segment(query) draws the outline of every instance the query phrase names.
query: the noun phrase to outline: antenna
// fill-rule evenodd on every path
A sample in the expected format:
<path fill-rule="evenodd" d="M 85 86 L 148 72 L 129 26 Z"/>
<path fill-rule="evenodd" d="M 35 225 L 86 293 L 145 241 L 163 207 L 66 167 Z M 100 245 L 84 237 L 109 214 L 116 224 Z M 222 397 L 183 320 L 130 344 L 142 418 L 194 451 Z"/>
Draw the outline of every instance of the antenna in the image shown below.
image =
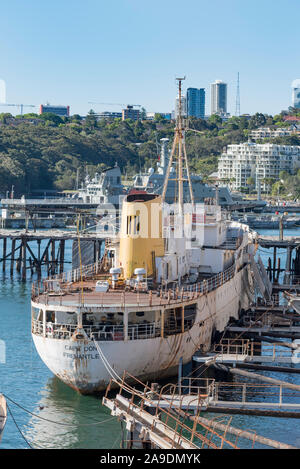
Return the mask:
<path fill-rule="evenodd" d="M 186 149 L 185 147 L 184 128 L 182 117 L 182 81 L 185 80 L 185 77 L 181 78 L 175 78 L 178 82 L 178 113 L 176 121 L 175 134 L 171 153 L 168 165 L 163 188 L 162 197 L 162 201 L 164 202 L 166 194 L 168 184 L 169 180 L 170 171 L 175 153 L 177 152 L 178 175 L 177 179 L 178 185 L 178 203 L 181 214 L 183 213 L 183 181 L 187 179 L 183 179 L 183 162 L 185 163 L 185 167 L 189 186 L 190 196 L 192 205 L 194 205 L 194 200 L 189 169 L 188 165 Z"/>
<path fill-rule="evenodd" d="M 236 104 L 235 115 L 239 117 L 240 115 L 240 86 L 239 75 L 239 71 L 237 74 L 237 81 L 236 98 Z"/>

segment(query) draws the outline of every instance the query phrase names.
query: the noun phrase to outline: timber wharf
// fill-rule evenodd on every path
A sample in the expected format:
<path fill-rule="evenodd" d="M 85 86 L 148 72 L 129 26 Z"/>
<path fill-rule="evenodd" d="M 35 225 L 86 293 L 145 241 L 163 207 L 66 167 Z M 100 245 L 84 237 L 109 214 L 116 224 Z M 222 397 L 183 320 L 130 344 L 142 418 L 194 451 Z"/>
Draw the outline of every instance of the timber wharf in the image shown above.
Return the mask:
<path fill-rule="evenodd" d="M 22 280 L 26 280 L 26 275 L 28 268 L 32 275 L 35 271 L 40 279 L 42 272 L 42 266 L 46 266 L 47 275 L 52 275 L 63 272 L 66 261 L 65 256 L 65 243 L 68 241 L 74 242 L 83 241 L 91 243 L 93 250 L 93 257 L 92 261 L 95 262 L 100 259 L 101 247 L 106 239 L 97 232 L 82 232 L 62 230 L 41 230 L 37 231 L 19 230 L 8 230 L 2 229 L 0 232 L 0 242 L 2 242 L 2 256 L 0 260 L 2 263 L 2 271 L 6 272 L 6 265 L 9 264 L 10 275 L 13 276 L 15 270 L 21 274 Z M 46 240 L 46 246 L 41 249 L 41 242 Z M 8 249 L 8 241 L 10 241 L 10 249 Z M 32 248 L 34 243 L 36 248 Z"/>

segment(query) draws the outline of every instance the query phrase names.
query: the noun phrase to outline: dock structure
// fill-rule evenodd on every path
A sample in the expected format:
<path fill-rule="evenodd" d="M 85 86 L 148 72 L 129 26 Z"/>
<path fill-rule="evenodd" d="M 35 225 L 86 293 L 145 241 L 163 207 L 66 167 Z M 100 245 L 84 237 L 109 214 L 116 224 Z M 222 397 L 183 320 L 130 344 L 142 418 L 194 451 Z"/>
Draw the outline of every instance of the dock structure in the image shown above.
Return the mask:
<path fill-rule="evenodd" d="M 66 221 L 72 222 L 77 215 L 80 215 L 84 223 L 92 217 L 96 216 L 98 204 L 86 203 L 83 200 L 69 197 L 34 199 L 27 199 L 23 197 L 19 199 L 1 199 L 2 215 L 0 218 L 0 224 L 1 228 L 19 228 L 23 227 L 27 230 L 30 226 L 35 232 L 38 227 L 61 227 L 65 225 Z"/>
<path fill-rule="evenodd" d="M 231 425 L 232 417 L 226 420 L 224 416 L 220 419 L 203 417 L 203 411 L 207 410 L 211 412 L 225 412 L 229 405 L 233 405 L 233 411 L 237 412 L 246 407 L 250 412 L 260 407 L 274 414 L 277 407 L 295 410 L 300 410 L 300 405 L 285 403 L 283 389 L 279 388 L 279 399 L 278 404 L 274 396 L 274 390 L 269 386 L 245 383 L 233 384 L 227 383 L 218 383 L 213 379 L 184 377 L 180 379 L 178 384 L 168 384 L 159 389 L 157 383 L 152 383 L 151 388 L 125 372 L 121 380 L 112 379 L 102 403 L 110 409 L 111 413 L 126 424 L 126 438 L 127 448 L 137 448 L 141 447 L 167 449 L 226 448 L 238 449 L 239 439 L 246 439 L 252 443 L 252 448 L 256 443 L 279 449 L 297 449 L 291 445 L 279 442 L 260 435 L 253 431 L 239 429 Z M 114 398 L 107 398 L 112 384 L 119 386 L 117 394 Z M 253 402 L 253 390 L 259 394 L 260 400 Z M 234 394 L 234 400 L 227 400 L 230 394 Z M 266 403 L 266 396 L 270 399 Z M 235 439 L 229 436 L 234 435 Z"/>
<path fill-rule="evenodd" d="M 291 284 L 294 288 L 298 288 L 300 280 L 300 237 L 282 235 L 284 234 L 280 232 L 279 237 L 273 236 L 258 235 L 257 241 L 260 247 L 268 249 L 273 249 L 273 257 L 269 257 L 267 270 L 270 280 L 273 282 L 274 292 L 279 291 L 286 291 L 291 289 Z M 284 267 L 280 265 L 280 259 L 276 250 L 280 248 L 286 249 L 286 263 Z M 279 275 L 284 272 L 283 285 L 278 285 Z M 292 255 L 295 249 L 295 259 Z"/>
<path fill-rule="evenodd" d="M 262 344 L 246 339 L 226 339 L 214 347 L 213 352 L 205 355 L 201 354 L 193 356 L 193 360 L 199 363 L 203 363 L 207 365 L 218 363 L 224 364 L 251 363 L 265 363 L 296 364 L 300 363 L 300 345 L 295 347 L 294 349 L 288 347 L 287 350 L 282 347 L 279 342 L 264 347 L 264 355 L 257 354 L 256 349 Z"/>
<path fill-rule="evenodd" d="M 20 272 L 22 280 L 26 280 L 27 273 L 28 269 L 32 275 L 35 271 L 40 279 L 42 272 L 42 266 L 46 266 L 46 272 L 48 276 L 63 272 L 65 261 L 65 246 L 67 241 L 76 242 L 89 242 L 93 247 L 93 258 L 90 262 L 98 262 L 101 250 L 101 246 L 105 243 L 105 237 L 97 232 L 81 232 L 61 230 L 41 230 L 37 231 L 15 230 L 0 230 L 0 243 L 2 243 L 2 256 L 0 260 L 2 264 L 2 272 L 5 273 L 7 266 L 12 277 L 15 271 Z M 46 241 L 46 247 L 41 248 L 42 241 Z M 8 250 L 8 239 L 10 242 L 11 248 Z"/>
<path fill-rule="evenodd" d="M 166 396 L 162 398 L 162 394 L 154 386 L 150 387 L 125 371 L 121 380 L 112 378 L 102 402 L 104 406 L 108 407 L 113 415 L 117 417 L 126 424 L 126 438 L 127 448 L 178 449 L 196 449 L 203 448 L 220 449 L 226 447 L 238 450 L 237 441 L 233 442 L 226 438 L 226 431 L 216 431 L 213 426 L 196 420 L 193 423 L 192 427 L 188 424 L 186 411 L 182 415 L 182 409 L 174 404 L 174 396 L 169 396 L 169 405 L 164 404 L 167 398 Z M 202 394 L 193 397 L 198 403 L 192 414 L 198 417 L 202 408 Z M 112 386 L 118 386 L 117 395 L 112 399 L 107 396 Z"/>

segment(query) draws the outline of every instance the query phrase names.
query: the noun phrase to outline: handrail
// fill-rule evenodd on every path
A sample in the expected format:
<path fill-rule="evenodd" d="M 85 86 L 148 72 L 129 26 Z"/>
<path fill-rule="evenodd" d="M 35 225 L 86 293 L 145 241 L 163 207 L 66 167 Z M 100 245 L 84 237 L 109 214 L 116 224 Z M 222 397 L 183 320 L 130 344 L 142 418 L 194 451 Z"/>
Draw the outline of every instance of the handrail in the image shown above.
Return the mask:
<path fill-rule="evenodd" d="M 124 340 L 125 332 L 124 325 L 117 325 L 109 324 L 105 325 L 101 324 L 96 325 L 84 325 L 80 328 L 84 331 L 89 339 L 101 341 L 117 341 Z M 128 340 L 138 340 L 159 337 L 161 330 L 159 321 L 153 323 L 128 325 Z M 46 329 L 45 333 L 47 337 L 53 338 L 70 339 L 78 328 L 78 324 L 69 324 L 46 322 Z M 32 319 L 32 333 L 38 335 L 43 335 L 44 331 L 43 326 L 43 322 L 36 319 Z"/>
<path fill-rule="evenodd" d="M 151 428 L 153 431 L 157 424 L 164 426 L 168 430 L 172 429 L 174 436 L 171 442 L 174 448 L 181 441 L 185 441 L 194 447 L 199 447 L 196 441 L 201 442 L 203 448 L 206 444 L 209 448 L 219 449 L 216 443 L 211 440 L 213 435 L 221 440 L 222 444 L 225 443 L 232 447 L 237 448 L 237 446 L 224 438 L 224 436 L 220 434 L 213 429 L 209 428 L 201 422 L 198 422 L 199 426 L 211 433 L 211 437 L 207 438 L 207 431 L 205 436 L 199 431 L 197 422 L 191 429 L 181 418 L 180 415 L 176 415 L 176 409 L 181 413 L 181 408 L 173 404 L 173 399 L 170 400 L 170 408 L 165 408 L 160 406 L 160 398 L 161 394 L 154 390 L 126 371 L 123 374 L 122 382 L 116 381 L 113 377 L 110 381 L 106 394 L 105 399 L 107 398 L 107 394 L 113 382 L 117 385 L 119 389 L 118 394 L 121 395 L 122 391 L 124 391 L 132 396 L 129 402 L 129 412 L 134 410 L 141 411 L 147 403 L 148 400 L 151 399 L 150 395 L 158 395 L 158 402 L 156 406 L 156 416 L 160 413 L 160 417 L 154 419 Z M 143 387 L 144 391 L 143 394 L 136 389 L 129 387 L 125 381 L 126 377 L 130 380 Z M 201 402 L 199 402 L 197 416 L 201 408 Z M 139 403 L 135 402 L 134 397 L 139 397 Z M 169 419 L 173 423 L 168 424 Z M 175 412 L 171 412 L 174 408 Z M 196 398 L 199 400 L 199 396 Z"/>
<path fill-rule="evenodd" d="M 236 264 L 234 264 L 227 269 L 209 278 L 194 284 L 181 286 L 175 283 L 172 289 L 160 290 L 159 292 L 161 300 L 167 299 L 169 304 L 174 304 L 181 303 L 185 301 L 189 301 L 216 289 L 234 277 L 236 269 Z M 57 291 L 58 295 L 66 286 L 63 284 L 80 280 L 80 270 L 79 268 L 72 271 L 62 273 L 41 282 L 37 281 L 32 283 L 32 300 L 41 294 L 48 293 L 50 289 Z M 83 267 L 82 276 L 84 278 L 92 277 L 99 272 L 98 271 L 100 263 L 95 263 Z M 147 298 L 148 301 L 144 302 L 144 303 L 137 301 L 137 306 L 152 306 L 151 301 L 153 297 L 151 292 Z M 124 289 L 124 301 L 126 301 L 126 293 Z M 103 300 L 105 296 L 105 292 L 103 296 Z"/>

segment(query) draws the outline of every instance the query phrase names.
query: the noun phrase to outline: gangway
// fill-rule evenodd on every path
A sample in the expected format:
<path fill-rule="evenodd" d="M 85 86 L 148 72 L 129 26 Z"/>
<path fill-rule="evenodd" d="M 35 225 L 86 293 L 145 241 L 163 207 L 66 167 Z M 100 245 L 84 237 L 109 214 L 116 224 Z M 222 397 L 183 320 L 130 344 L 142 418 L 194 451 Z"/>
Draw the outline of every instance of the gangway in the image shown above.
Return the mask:
<path fill-rule="evenodd" d="M 197 354 L 193 356 L 193 360 L 199 363 L 203 363 L 208 366 L 215 363 L 229 364 L 246 363 L 271 363 L 292 364 L 296 364 L 300 363 L 300 347 L 293 349 L 287 349 L 278 343 L 263 346 L 263 354 L 256 354 L 257 347 L 261 348 L 261 344 L 247 339 L 223 339 L 219 344 L 215 345 L 212 352 L 208 354 Z M 251 328 L 251 332 L 255 332 L 255 328 Z M 231 330 L 238 328 L 230 328 Z"/>

